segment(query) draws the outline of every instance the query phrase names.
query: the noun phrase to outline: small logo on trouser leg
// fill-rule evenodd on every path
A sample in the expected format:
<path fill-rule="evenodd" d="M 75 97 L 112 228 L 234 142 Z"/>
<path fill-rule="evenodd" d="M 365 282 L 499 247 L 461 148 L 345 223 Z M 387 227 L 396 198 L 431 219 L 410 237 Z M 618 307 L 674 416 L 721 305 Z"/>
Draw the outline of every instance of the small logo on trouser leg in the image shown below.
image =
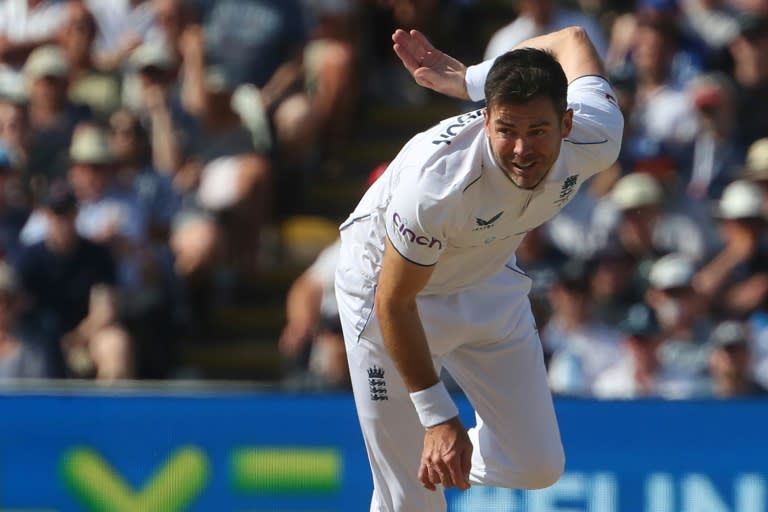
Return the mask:
<path fill-rule="evenodd" d="M 372 366 L 367 371 L 369 379 L 369 387 L 371 400 L 375 401 L 388 400 L 386 384 L 384 377 L 384 369 L 376 366 Z"/>

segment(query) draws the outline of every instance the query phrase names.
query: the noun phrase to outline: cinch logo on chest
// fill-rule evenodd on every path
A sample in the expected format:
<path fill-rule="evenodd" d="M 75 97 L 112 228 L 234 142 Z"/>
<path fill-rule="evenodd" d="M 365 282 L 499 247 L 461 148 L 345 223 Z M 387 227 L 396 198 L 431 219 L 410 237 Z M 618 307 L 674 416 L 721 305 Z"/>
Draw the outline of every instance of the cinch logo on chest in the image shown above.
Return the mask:
<path fill-rule="evenodd" d="M 411 229 L 407 228 L 406 223 L 396 211 L 393 215 L 393 220 L 396 230 L 404 237 L 406 241 L 431 248 L 436 246 L 438 249 L 442 249 L 442 245 L 441 241 L 433 237 L 429 238 L 422 235 L 418 235 Z"/>
<path fill-rule="evenodd" d="M 568 202 L 575 191 L 579 176 L 577 175 L 572 175 L 567 177 L 564 181 L 561 189 L 559 194 L 559 198 L 553 203 L 561 207 Z"/>
<path fill-rule="evenodd" d="M 504 212 L 505 211 L 501 211 L 487 220 L 478 217 L 475 219 L 476 223 L 476 227 L 472 228 L 472 232 L 485 230 L 490 229 L 494 227 L 494 223 L 501 217 Z"/>

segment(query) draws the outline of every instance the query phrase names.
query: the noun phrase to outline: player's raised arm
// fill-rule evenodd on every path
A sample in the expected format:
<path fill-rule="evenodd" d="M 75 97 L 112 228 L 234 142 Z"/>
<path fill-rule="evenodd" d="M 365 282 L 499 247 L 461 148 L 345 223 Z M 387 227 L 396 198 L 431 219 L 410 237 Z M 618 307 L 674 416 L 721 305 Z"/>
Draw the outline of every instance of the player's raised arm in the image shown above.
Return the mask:
<path fill-rule="evenodd" d="M 435 48 L 422 33 L 416 30 L 406 31 L 398 29 L 392 34 L 393 44 L 393 49 L 418 84 L 446 95 L 462 99 L 468 99 L 465 81 L 466 66 L 454 58 Z"/>
<path fill-rule="evenodd" d="M 450 96 L 461 98 L 469 98 L 476 101 L 483 99 L 485 78 L 495 59 L 490 59 L 468 68 L 460 62 L 432 46 L 423 34 L 415 30 L 408 32 L 398 30 L 393 34 L 394 48 L 398 56 L 417 82 L 421 85 Z M 516 48 L 532 47 L 550 51 L 560 63 L 569 82 L 581 76 L 590 75 L 604 75 L 604 69 L 601 59 L 584 29 L 580 27 L 569 27 L 558 31 L 528 39 L 520 43 Z"/>

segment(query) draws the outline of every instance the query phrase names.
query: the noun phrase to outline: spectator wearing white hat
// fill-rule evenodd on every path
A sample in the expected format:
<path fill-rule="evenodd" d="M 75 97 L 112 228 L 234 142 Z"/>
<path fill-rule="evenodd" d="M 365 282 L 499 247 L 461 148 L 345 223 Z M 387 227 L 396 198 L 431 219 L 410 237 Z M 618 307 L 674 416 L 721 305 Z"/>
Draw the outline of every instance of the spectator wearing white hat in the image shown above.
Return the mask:
<path fill-rule="evenodd" d="M 696 265 L 692 259 L 681 253 L 671 253 L 663 256 L 653 263 L 648 274 L 648 288 L 645 295 L 645 301 L 655 312 L 659 322 L 664 342 L 660 348 L 659 356 L 664 364 L 685 378 L 694 380 L 700 378 L 706 370 L 707 360 L 706 342 L 711 331 L 712 324 L 707 315 L 707 304 L 695 291 L 692 285 L 696 270 Z"/>
<path fill-rule="evenodd" d="M 742 318 L 766 304 L 768 297 L 768 249 L 765 245 L 766 223 L 764 212 L 764 196 L 759 186 L 752 182 L 743 180 L 730 183 L 725 189 L 722 197 L 715 207 L 713 214 L 718 220 L 723 247 L 697 274 L 694 280 L 694 286 L 697 292 L 709 299 L 718 298 L 713 304 L 724 313 Z"/>
<path fill-rule="evenodd" d="M 760 186 L 764 196 L 763 207 L 764 212 L 768 217 L 768 136 L 752 142 L 748 148 L 744 167 L 739 178 L 753 182 Z"/>
<path fill-rule="evenodd" d="M 693 218 L 675 210 L 669 209 L 666 204 L 664 191 L 654 175 L 644 172 L 632 172 L 619 179 L 606 197 L 598 204 L 593 229 L 595 244 L 598 249 L 619 248 L 631 255 L 640 262 L 671 252 L 681 252 L 695 259 L 703 257 L 710 251 L 708 238 L 704 230 Z"/>

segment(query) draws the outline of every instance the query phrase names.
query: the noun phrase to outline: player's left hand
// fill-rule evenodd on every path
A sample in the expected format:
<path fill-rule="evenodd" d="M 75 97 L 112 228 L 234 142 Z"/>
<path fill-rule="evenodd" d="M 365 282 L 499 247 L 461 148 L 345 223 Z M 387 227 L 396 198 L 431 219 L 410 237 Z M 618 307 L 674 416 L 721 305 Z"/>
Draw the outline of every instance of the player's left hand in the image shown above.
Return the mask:
<path fill-rule="evenodd" d="M 443 94 L 461 99 L 469 99 L 465 82 L 466 66 L 456 59 L 434 47 L 421 32 L 417 30 L 405 31 L 398 28 L 392 35 L 394 51 L 417 83 L 422 86 Z"/>
<path fill-rule="evenodd" d="M 469 476 L 471 465 L 471 458 L 473 447 L 465 428 L 457 416 L 446 422 L 426 429 L 423 450 L 418 475 L 419 479 L 427 489 L 435 491 L 437 484 L 441 484 L 446 488 L 457 488 L 463 490 L 470 489 Z"/>

